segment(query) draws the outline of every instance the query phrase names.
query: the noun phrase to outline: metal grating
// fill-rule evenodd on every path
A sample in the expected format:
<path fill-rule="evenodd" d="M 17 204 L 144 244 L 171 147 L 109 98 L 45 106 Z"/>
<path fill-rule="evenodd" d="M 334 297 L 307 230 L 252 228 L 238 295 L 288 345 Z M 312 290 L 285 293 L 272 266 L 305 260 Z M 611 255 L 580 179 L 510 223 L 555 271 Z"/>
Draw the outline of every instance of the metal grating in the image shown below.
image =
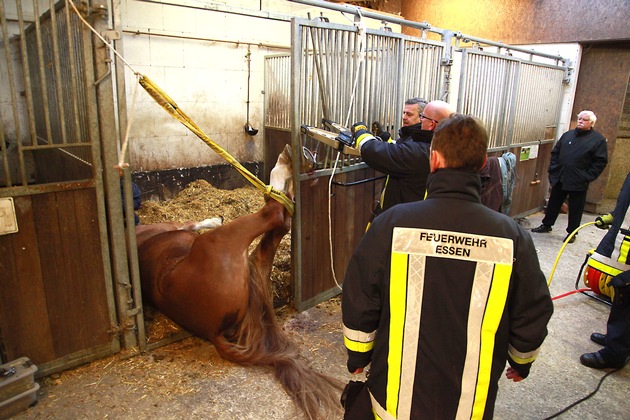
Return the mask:
<path fill-rule="evenodd" d="M 491 149 L 506 149 L 513 146 L 546 140 L 553 140 L 549 133 L 555 132 L 560 114 L 565 68 L 528 62 L 512 57 L 470 50 L 462 50 L 462 71 L 459 88 L 458 112 L 474 115 L 484 123 L 488 131 Z"/>

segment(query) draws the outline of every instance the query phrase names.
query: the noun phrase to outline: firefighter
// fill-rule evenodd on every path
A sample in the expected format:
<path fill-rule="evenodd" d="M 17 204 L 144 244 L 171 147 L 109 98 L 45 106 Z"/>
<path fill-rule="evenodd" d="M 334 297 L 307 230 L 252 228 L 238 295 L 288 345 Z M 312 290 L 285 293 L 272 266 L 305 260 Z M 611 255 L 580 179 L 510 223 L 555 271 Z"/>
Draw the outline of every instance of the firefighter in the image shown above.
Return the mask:
<path fill-rule="evenodd" d="M 627 364 L 630 353 L 630 216 L 628 210 L 630 203 L 630 174 L 629 172 L 620 191 L 615 208 L 612 213 L 596 218 L 596 226 L 604 229 L 609 228 L 608 232 L 604 236 L 589 261 L 590 266 L 610 276 L 608 285 L 613 287 L 611 311 L 608 317 L 606 334 L 594 333 L 590 337 L 592 341 L 604 347 L 596 352 L 583 354 L 580 358 L 581 363 L 586 366 L 597 369 L 610 368 L 622 368 Z"/>
<path fill-rule="evenodd" d="M 372 168 L 387 175 L 385 184 L 378 207 L 374 211 L 375 215 L 397 204 L 422 200 L 425 194 L 426 182 L 429 172 L 429 149 L 434 130 L 438 123 L 452 114 L 454 110 L 451 105 L 443 101 L 437 100 L 428 103 L 420 98 L 413 98 L 405 101 L 403 116 L 403 126 L 399 131 L 399 137 L 395 142 L 381 134 L 381 141 L 370 133 L 364 122 L 357 122 L 352 127 L 354 143 L 360 151 L 363 161 Z"/>
<path fill-rule="evenodd" d="M 346 418 L 353 418 L 354 409 L 384 419 L 435 418 L 492 418 L 499 380 L 508 360 L 506 376 L 514 382 L 526 378 L 547 334 L 547 325 L 553 311 L 553 305 L 531 236 L 510 217 L 487 208 L 481 203 L 479 171 L 486 158 L 488 139 L 485 128 L 473 117 L 456 114 L 440 123 L 435 131 L 430 153 L 430 174 L 427 185 L 428 195 L 424 201 L 400 204 L 384 212 L 376 218 L 356 249 L 349 263 L 343 286 L 342 307 L 344 342 L 348 353 L 347 368 L 352 373 L 360 373 L 371 363 L 365 387 L 345 400 Z"/>

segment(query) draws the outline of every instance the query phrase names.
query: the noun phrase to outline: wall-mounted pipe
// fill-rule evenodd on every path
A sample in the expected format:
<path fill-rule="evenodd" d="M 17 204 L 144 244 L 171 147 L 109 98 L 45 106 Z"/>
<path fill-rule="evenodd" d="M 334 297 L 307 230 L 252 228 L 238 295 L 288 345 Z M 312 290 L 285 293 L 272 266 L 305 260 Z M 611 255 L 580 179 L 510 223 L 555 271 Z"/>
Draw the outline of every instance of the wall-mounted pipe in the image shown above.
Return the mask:
<path fill-rule="evenodd" d="M 479 38 L 431 26 L 429 23 L 425 22 L 420 23 L 399 18 L 384 14 L 377 13 L 354 6 L 331 3 L 319 0 L 288 0 L 292 2 L 303 4 L 311 6 L 324 8 L 350 14 L 359 15 L 374 19 L 423 30 L 442 35 L 449 32 L 453 33 L 454 38 L 477 43 L 502 48 L 534 55 L 562 62 L 567 68 L 570 64 L 570 60 L 561 56 L 538 52 L 534 50 L 510 45 L 499 42 Z"/>
<path fill-rule="evenodd" d="M 442 30 L 438 28 L 434 28 L 429 24 L 425 22 L 421 23 L 398 18 L 392 16 L 374 12 L 355 6 L 341 4 L 337 4 L 318 0 L 289 0 L 289 1 L 316 7 L 319 7 L 360 16 L 362 16 L 387 22 L 423 30 L 428 30 L 435 33 L 441 34 Z"/>
<path fill-rule="evenodd" d="M 174 34 L 152 30 L 151 32 L 145 31 L 125 29 L 122 32 L 135 35 L 152 36 L 181 39 L 208 42 L 227 43 L 239 45 L 256 46 L 263 48 L 277 49 L 282 50 L 290 50 L 290 46 L 286 46 L 277 44 L 260 43 L 248 42 L 236 40 L 232 40 L 213 38 L 199 37 L 187 36 L 179 34 Z"/>

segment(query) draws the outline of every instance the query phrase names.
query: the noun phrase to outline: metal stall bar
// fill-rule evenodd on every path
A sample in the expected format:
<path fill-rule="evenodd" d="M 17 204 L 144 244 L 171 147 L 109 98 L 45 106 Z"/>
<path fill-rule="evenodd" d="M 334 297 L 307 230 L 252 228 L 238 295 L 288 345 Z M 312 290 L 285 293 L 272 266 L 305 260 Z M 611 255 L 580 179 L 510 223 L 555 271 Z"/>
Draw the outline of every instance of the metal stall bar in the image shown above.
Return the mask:
<path fill-rule="evenodd" d="M 47 48 L 47 61 L 52 63 L 54 73 L 49 74 L 51 79 L 57 81 L 61 81 L 62 79 L 61 70 L 59 38 L 57 16 L 54 0 L 50 0 L 49 3 L 51 13 L 50 14 L 50 36 L 46 38 L 52 39 L 52 48 Z M 58 117 L 65 115 L 65 103 L 63 99 L 62 83 L 56 82 L 55 83 L 56 90 L 53 92 L 56 96 L 56 104 L 59 141 L 63 144 L 67 143 L 68 137 L 65 118 Z"/>
<path fill-rule="evenodd" d="M 40 19 L 35 19 L 34 25 L 35 33 L 35 43 L 30 43 L 31 47 L 36 47 L 36 55 L 38 63 L 39 75 L 39 82 L 36 87 L 37 87 L 39 91 L 37 97 L 41 97 L 43 113 L 43 127 L 38 128 L 38 132 L 42 133 L 46 132 L 46 137 L 49 141 L 52 137 L 52 133 L 48 100 L 48 90 L 45 69 L 43 50 L 44 51 L 41 33 Z M 39 16 L 40 15 L 37 1 L 33 1 L 34 16 Z M 41 118 L 39 120 L 40 126 L 42 123 Z"/>
<path fill-rule="evenodd" d="M 554 141 L 556 137 L 556 130 L 559 124 L 560 113 L 563 93 L 564 68 L 546 65 L 538 65 L 524 61 L 521 65 L 521 77 L 519 81 L 517 95 L 518 101 L 515 107 L 516 119 L 514 125 L 515 134 L 512 142 L 519 143 L 526 143 L 532 139 L 548 141 Z M 532 125 L 532 119 L 538 122 Z"/>
<path fill-rule="evenodd" d="M 333 129 L 344 131 L 355 121 L 373 122 L 380 121 L 394 136 L 401 123 L 403 92 L 408 89 L 402 79 L 408 78 L 408 85 L 436 96 L 440 94 L 442 53 L 447 46 L 437 41 L 416 40 L 383 30 L 364 29 L 358 25 L 353 26 L 333 24 L 316 19 L 310 20 L 295 19 L 292 28 L 292 68 L 291 126 L 295 162 L 302 160 L 302 150 L 307 149 L 315 156 L 314 171 L 304 169 L 306 165 L 299 165 L 301 171 L 295 177 L 300 182 L 295 194 L 298 201 L 293 233 L 293 249 L 296 305 L 302 309 L 338 293 L 337 287 L 328 285 L 333 273 L 328 273 L 326 278 L 321 278 L 326 269 L 315 275 L 311 272 L 314 264 L 332 264 L 342 271 L 348 251 L 353 246 L 359 224 L 362 233 L 369 217 L 370 205 L 376 194 L 374 183 L 377 179 L 356 153 L 345 146 L 334 168 L 341 143 L 334 138 Z M 332 228 L 331 248 L 324 241 L 329 235 L 312 235 L 313 226 L 304 226 L 303 216 L 319 229 L 330 224 Z M 327 177 L 340 176 L 334 185 L 354 186 L 342 194 L 340 189 L 329 193 Z M 342 211 L 354 212 L 360 221 L 347 227 L 340 217 Z M 331 129 L 332 138 L 316 135 L 320 127 Z M 302 281 L 304 276 L 315 282 L 316 286 L 306 284 L 307 292 Z M 305 254 L 300 246 L 314 247 Z M 315 183 L 316 178 L 325 178 L 326 182 Z M 330 194 L 335 197 L 329 211 Z M 412 55 L 404 46 L 412 46 Z M 305 242 L 303 235 L 309 237 L 309 242 Z M 403 68 L 402 63 L 407 64 L 408 71 Z M 330 249 L 331 256 L 324 252 Z M 325 125 L 322 118 L 329 120 Z M 324 222 L 330 216 L 330 223 Z M 362 179 L 369 182 L 356 182 Z"/>
<path fill-rule="evenodd" d="M 15 79 L 13 71 L 13 66 L 11 60 L 11 48 L 10 44 L 5 11 L 4 2 L 0 0 L 0 24 L 2 29 L 3 41 L 3 47 L 5 52 L 7 77 L 9 84 L 10 97 L 11 101 L 16 143 L 19 143 L 21 138 L 19 120 L 17 110 L 17 96 L 15 86 Z M 2 133 L 2 137 L 0 140 L 0 147 L 2 151 L 2 155 L 3 171 L 6 187 L 11 187 L 14 181 L 11 176 L 11 168 L 9 164 L 7 140 L 4 134 L 9 132 L 2 126 L 0 129 Z M 26 183 L 24 179 L 21 182 Z"/>
<path fill-rule="evenodd" d="M 441 91 L 442 86 L 441 82 L 444 76 L 443 59 L 445 52 L 449 47 L 448 45 L 440 42 L 425 40 L 419 41 L 406 37 L 404 43 L 404 53 L 403 64 L 404 72 L 401 76 L 404 82 L 403 92 L 404 100 L 413 97 L 421 97 L 428 101 L 438 99 L 444 99 L 448 96 L 448 92 Z"/>
<path fill-rule="evenodd" d="M 281 54 L 283 55 L 267 56 L 265 60 L 265 126 L 279 129 L 290 130 L 290 117 L 289 113 L 290 101 L 290 54 Z"/>
<path fill-rule="evenodd" d="M 30 145 L 36 145 L 36 130 L 33 116 L 33 102 L 29 72 L 28 71 L 29 66 L 27 54 L 22 54 L 22 72 L 24 79 L 24 87 L 27 110 L 29 116 L 28 123 L 30 138 Z M 23 185 L 27 184 L 26 168 L 24 162 L 24 154 L 22 148 L 23 144 L 22 139 L 17 139 L 17 147 L 19 159 L 20 173 Z M 18 20 L 18 26 L 21 34 L 25 33 L 25 28 L 21 2 L 20 0 L 16 0 L 16 5 Z M 20 39 L 20 47 L 21 51 L 27 51 L 25 37 L 21 36 Z"/>
<path fill-rule="evenodd" d="M 515 145 L 535 142 L 549 138 L 546 132 L 557 124 L 564 72 L 564 68 L 537 63 L 525 62 L 516 58 L 473 50 L 463 50 L 462 55 L 462 71 L 457 108 L 459 112 L 475 115 L 483 121 L 488 130 L 491 149 L 506 149 Z"/>

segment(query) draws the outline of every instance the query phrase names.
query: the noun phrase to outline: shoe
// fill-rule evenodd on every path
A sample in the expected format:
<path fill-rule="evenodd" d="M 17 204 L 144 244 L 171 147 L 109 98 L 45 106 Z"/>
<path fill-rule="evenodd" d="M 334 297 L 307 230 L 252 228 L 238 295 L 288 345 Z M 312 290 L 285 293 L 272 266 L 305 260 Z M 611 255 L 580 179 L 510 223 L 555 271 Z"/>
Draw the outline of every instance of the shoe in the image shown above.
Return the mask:
<path fill-rule="evenodd" d="M 539 233 L 545 233 L 553 231 L 552 230 L 552 228 L 553 227 L 542 224 L 539 227 L 531 229 L 532 232 Z"/>
<path fill-rule="evenodd" d="M 574 243 L 577 235 L 573 235 L 568 241 L 569 244 Z M 568 237 L 569 239 L 570 234 L 566 234 L 568 235 L 564 238 L 563 242 L 567 242 Z"/>
<path fill-rule="evenodd" d="M 590 337 L 591 341 L 596 342 L 594 343 L 598 344 L 602 346 L 605 346 L 606 336 L 605 334 L 597 333 L 593 333 Z"/>
<path fill-rule="evenodd" d="M 600 352 L 595 352 L 593 353 L 586 353 L 580 356 L 580 362 L 584 365 L 591 368 L 600 369 L 614 368 L 616 369 L 625 367 L 625 363 L 609 363 L 601 356 Z"/>

